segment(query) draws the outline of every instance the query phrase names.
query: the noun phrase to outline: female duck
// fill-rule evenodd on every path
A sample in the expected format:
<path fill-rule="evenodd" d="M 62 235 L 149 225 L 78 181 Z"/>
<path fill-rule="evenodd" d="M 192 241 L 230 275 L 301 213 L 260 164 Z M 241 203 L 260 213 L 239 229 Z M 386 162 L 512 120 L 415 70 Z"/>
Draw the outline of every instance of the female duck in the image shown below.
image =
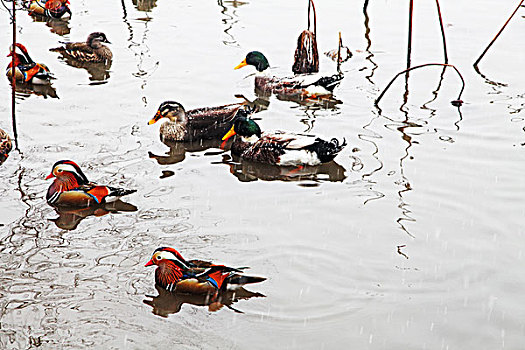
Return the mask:
<path fill-rule="evenodd" d="M 313 166 L 332 161 L 337 155 L 346 145 L 345 139 L 341 144 L 335 137 L 330 141 L 323 140 L 314 136 L 291 134 L 292 133 L 268 133 L 262 134 L 259 125 L 253 120 L 249 118 L 244 114 L 237 117 L 232 128 L 223 138 L 225 141 L 234 135 L 238 135 L 230 148 L 233 153 L 248 161 L 271 164 L 281 166 L 295 166 L 308 165 Z"/>
<path fill-rule="evenodd" d="M 106 46 L 101 43 L 110 43 L 104 33 L 100 32 L 95 32 L 88 35 L 86 42 L 82 42 L 64 43 L 64 46 L 50 49 L 50 51 L 60 52 L 64 57 L 73 59 L 79 62 L 106 63 L 110 62 L 113 56 L 111 50 Z"/>
<path fill-rule="evenodd" d="M 155 123 L 162 118 L 166 118 L 169 120 L 161 125 L 160 129 L 161 141 L 168 142 L 195 141 L 194 140 L 219 138 L 231 128 L 234 119 L 237 113 L 243 104 L 239 103 L 216 107 L 207 107 L 190 110 L 186 112 L 184 108 L 180 103 L 172 101 L 166 101 L 160 105 L 156 114 L 148 123 L 150 125 Z"/>
<path fill-rule="evenodd" d="M 89 181 L 80 168 L 75 162 L 68 160 L 63 160 L 56 162 L 53 166 L 52 171 L 45 179 L 56 178 L 48 189 L 46 197 L 48 204 L 55 206 L 82 207 L 87 207 L 109 202 L 117 199 L 122 196 L 136 192 L 136 190 L 130 190 L 102 185 L 98 185 Z"/>
<path fill-rule="evenodd" d="M 67 13 L 71 16 L 72 14 L 69 8 L 69 0 L 32 0 L 29 5 L 29 14 L 37 14 L 39 15 L 58 19 L 62 17 Z"/>
<path fill-rule="evenodd" d="M 302 96 L 306 98 L 313 98 L 331 95 L 336 87 L 345 76 L 341 73 L 330 76 L 322 77 L 318 75 L 304 74 L 288 78 L 282 78 L 274 77 L 262 74 L 257 74 L 255 78 L 255 89 L 265 93 L 273 93 L 292 96 Z M 250 65 L 254 66 L 259 73 L 263 73 L 270 67 L 267 58 L 260 51 L 253 51 L 248 53 L 244 60 L 233 69 L 238 69 Z"/>
<path fill-rule="evenodd" d="M 158 286 L 171 292 L 202 294 L 214 294 L 220 291 L 232 288 L 237 288 L 249 283 L 256 283 L 264 281 L 267 278 L 242 275 L 242 269 L 233 268 L 222 265 L 216 265 L 209 262 L 198 260 L 194 260 L 186 261 L 178 251 L 170 247 L 160 247 L 155 250 L 152 257 L 144 266 L 158 265 L 155 274 L 155 281 Z"/>
<path fill-rule="evenodd" d="M 7 77 L 12 78 L 13 70 L 15 75 L 15 80 L 40 85 L 49 84 L 51 79 L 53 79 L 52 73 L 51 73 L 46 65 L 34 62 L 28 53 L 28 51 L 25 46 L 19 43 L 15 43 L 15 48 L 11 47 L 8 57 L 14 56 L 14 70 L 12 69 L 13 65 L 13 60 L 9 63 L 6 69 L 6 73 Z"/>

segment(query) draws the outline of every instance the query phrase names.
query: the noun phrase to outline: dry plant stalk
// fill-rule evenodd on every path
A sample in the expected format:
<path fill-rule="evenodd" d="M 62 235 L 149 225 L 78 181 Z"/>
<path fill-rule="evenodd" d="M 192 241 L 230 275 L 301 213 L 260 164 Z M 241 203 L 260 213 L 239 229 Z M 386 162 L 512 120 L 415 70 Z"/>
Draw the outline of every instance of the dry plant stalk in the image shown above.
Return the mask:
<path fill-rule="evenodd" d="M 295 74 L 314 73 L 319 72 L 319 57 L 316 39 L 316 14 L 313 0 L 309 0 L 308 7 L 308 29 L 303 31 L 298 38 L 297 47 L 294 56 L 294 62 L 292 70 Z M 314 19 L 314 30 L 310 32 L 310 6 L 312 7 Z"/>

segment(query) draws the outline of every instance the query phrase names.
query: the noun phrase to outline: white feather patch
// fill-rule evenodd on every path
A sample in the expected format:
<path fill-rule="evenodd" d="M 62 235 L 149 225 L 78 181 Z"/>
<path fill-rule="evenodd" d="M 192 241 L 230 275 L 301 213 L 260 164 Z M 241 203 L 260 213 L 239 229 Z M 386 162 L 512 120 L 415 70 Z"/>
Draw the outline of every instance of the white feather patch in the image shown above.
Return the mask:
<path fill-rule="evenodd" d="M 321 164 L 320 160 L 315 153 L 305 150 L 287 150 L 284 154 L 280 156 L 278 165 L 283 166 L 309 165 L 313 166 Z"/>

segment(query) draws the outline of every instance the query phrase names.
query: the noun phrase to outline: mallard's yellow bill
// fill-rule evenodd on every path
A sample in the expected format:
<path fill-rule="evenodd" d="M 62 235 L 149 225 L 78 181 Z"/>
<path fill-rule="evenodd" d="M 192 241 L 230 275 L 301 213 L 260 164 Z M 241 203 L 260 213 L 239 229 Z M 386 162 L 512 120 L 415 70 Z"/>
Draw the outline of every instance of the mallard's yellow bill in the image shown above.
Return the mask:
<path fill-rule="evenodd" d="M 223 136 L 222 140 L 224 141 L 227 140 L 236 134 L 235 129 L 234 131 L 234 126 L 232 126 L 232 127 L 228 132 L 227 134 Z"/>
<path fill-rule="evenodd" d="M 246 60 L 245 58 L 240 64 L 233 68 L 235 69 L 235 70 L 243 67 L 247 65 Z"/>
<path fill-rule="evenodd" d="M 156 123 L 162 116 L 158 110 L 156 114 L 148 123 L 148 125 L 150 125 Z"/>

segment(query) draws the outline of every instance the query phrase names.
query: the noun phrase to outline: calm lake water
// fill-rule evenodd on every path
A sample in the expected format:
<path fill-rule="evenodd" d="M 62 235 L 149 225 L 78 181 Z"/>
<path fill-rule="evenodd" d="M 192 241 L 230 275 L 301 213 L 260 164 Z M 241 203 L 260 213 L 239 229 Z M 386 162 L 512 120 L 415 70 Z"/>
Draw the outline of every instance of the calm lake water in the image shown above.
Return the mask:
<path fill-rule="evenodd" d="M 25 13 L 18 13 L 18 36 L 35 60 L 46 63 L 56 76 L 53 90 L 39 95 L 19 92 L 16 106 L 19 149 L 0 168 L 0 349 L 46 348 L 148 349 L 160 346 L 184 349 L 522 349 L 525 343 L 524 204 L 525 192 L 524 75 L 525 9 L 521 9 L 480 65 L 481 77 L 471 66 L 516 6 L 517 1 L 443 1 L 442 6 L 450 62 L 459 68 L 467 82 L 461 110 L 451 105 L 461 87 L 454 71 L 433 67 L 411 73 L 406 104 L 403 100 L 404 80 L 396 82 L 376 109 L 374 101 L 392 76 L 406 66 L 408 2 L 380 1 L 328 1 L 317 1 L 317 34 L 320 53 L 336 48 L 338 31 L 355 55 L 341 67 L 346 75 L 335 96 L 344 103 L 328 109 L 307 107 L 272 97 L 267 110 L 256 115 L 263 130 L 277 129 L 345 138 L 349 144 L 331 165 L 299 178 L 232 161 L 218 146 L 170 149 L 159 140 L 158 125 L 146 125 L 162 101 L 175 99 L 188 108 L 236 103 L 235 93 L 254 99 L 252 68 L 232 70 L 251 49 L 264 52 L 278 76 L 290 74 L 297 37 L 306 26 L 306 1 L 131 1 L 73 0 L 70 23 L 35 22 Z M 232 266 L 251 266 L 250 273 L 269 279 L 246 289 L 266 295 L 233 304 L 240 314 L 226 307 L 216 312 L 186 302 L 178 312 L 165 317 L 155 315 L 146 295 L 155 296 L 153 269 L 144 267 L 155 248 L 165 245 L 176 247 L 187 258 L 209 259 Z M 91 180 L 139 190 L 125 199 L 139 210 L 62 222 L 44 199 L 49 182 L 44 180 L 55 160 L 75 159 Z M 72 67 L 47 50 L 64 41 L 82 41 L 92 31 L 105 31 L 115 58 L 108 72 Z M 412 65 L 442 61 L 441 39 L 434 1 L 418 1 L 415 7 Z M 9 81 L 0 78 L 0 127 L 12 133 Z M 11 33 L 7 12 L 1 11 L 0 49 L 7 56 Z M 321 72 L 334 73 L 334 63 L 322 55 Z"/>

